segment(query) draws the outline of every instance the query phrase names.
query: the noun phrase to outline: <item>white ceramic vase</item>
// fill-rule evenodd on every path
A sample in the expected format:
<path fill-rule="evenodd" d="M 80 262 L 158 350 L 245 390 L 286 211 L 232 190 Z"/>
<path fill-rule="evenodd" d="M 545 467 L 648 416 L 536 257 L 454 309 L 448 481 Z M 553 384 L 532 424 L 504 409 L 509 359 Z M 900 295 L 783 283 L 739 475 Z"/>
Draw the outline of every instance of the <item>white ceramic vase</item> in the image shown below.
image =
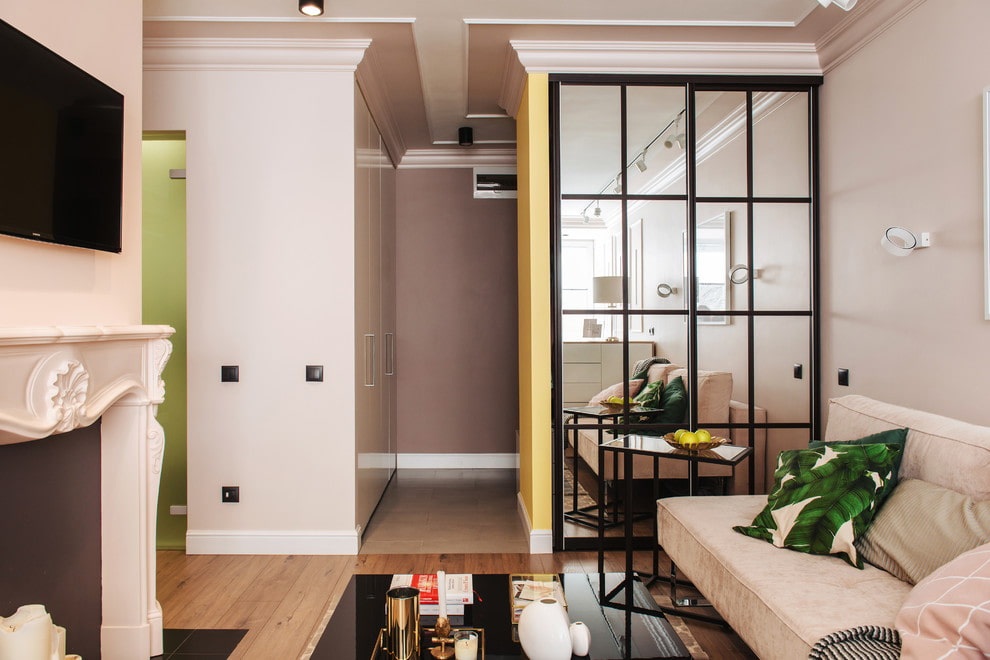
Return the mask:
<path fill-rule="evenodd" d="M 569 617 L 562 606 L 555 598 L 543 598 L 530 603 L 521 613 L 518 628 L 520 643 L 529 660 L 570 660 L 572 651 Z"/>
<path fill-rule="evenodd" d="M 590 651 L 591 634 L 587 625 L 580 621 L 570 624 L 569 631 L 573 654 L 580 657 L 586 656 Z"/>

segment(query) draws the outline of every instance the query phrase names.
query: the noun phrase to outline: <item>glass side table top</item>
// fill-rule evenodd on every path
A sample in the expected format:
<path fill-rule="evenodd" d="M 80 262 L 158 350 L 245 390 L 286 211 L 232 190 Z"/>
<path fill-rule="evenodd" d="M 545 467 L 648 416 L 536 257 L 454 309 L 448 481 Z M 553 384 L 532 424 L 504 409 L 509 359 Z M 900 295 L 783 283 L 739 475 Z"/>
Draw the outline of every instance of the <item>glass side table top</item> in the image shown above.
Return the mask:
<path fill-rule="evenodd" d="M 609 418 L 624 414 L 625 411 L 622 405 L 616 406 L 605 406 L 598 405 L 594 406 L 574 406 L 562 408 L 564 412 L 576 415 L 598 418 Z M 653 413 L 660 413 L 663 409 L 645 408 L 639 405 L 635 405 L 629 407 L 629 412 L 634 414 Z"/>
<path fill-rule="evenodd" d="M 610 451 L 625 452 L 687 460 L 730 465 L 738 464 L 752 453 L 753 449 L 747 446 L 724 445 L 710 449 L 697 451 L 674 448 L 662 436 L 634 435 L 627 435 L 601 443 L 602 448 Z"/>

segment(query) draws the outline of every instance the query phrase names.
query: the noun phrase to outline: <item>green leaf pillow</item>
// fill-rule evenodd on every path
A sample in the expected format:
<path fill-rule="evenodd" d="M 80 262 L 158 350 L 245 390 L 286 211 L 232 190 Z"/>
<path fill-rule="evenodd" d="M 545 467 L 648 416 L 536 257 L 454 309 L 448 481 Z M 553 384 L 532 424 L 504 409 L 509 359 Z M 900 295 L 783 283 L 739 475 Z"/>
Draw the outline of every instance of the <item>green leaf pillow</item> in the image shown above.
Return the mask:
<path fill-rule="evenodd" d="M 878 506 L 890 495 L 898 480 L 899 469 L 908 432 L 907 428 L 893 429 L 872 434 L 858 439 L 846 441 L 836 441 L 827 443 L 823 441 L 812 441 L 808 444 L 811 449 L 826 446 L 875 444 L 879 443 L 900 446 L 902 451 L 898 455 L 894 464 L 893 477 L 888 485 L 880 495 Z"/>
<path fill-rule="evenodd" d="M 782 451 L 779 455 L 774 485 L 768 497 L 767 505 L 750 526 L 735 526 L 734 530 L 746 535 L 765 540 L 776 546 L 812 554 L 835 554 L 858 568 L 863 568 L 863 562 L 854 545 L 857 538 L 865 532 L 878 507 L 878 494 L 883 492 L 893 477 L 894 466 L 900 456 L 902 448 L 893 444 L 878 443 L 862 445 L 839 444 L 811 449 Z"/>
<path fill-rule="evenodd" d="M 674 378 L 664 387 L 661 399 L 660 406 L 663 410 L 654 421 L 660 423 L 670 423 L 679 424 L 685 421 L 687 414 L 687 407 L 688 403 L 687 392 L 682 379 L 679 375 L 678 377 Z"/>
<path fill-rule="evenodd" d="M 634 397 L 634 401 L 643 407 L 657 409 L 661 408 L 661 399 L 663 391 L 663 380 L 658 380 L 648 384 L 641 392 Z"/>

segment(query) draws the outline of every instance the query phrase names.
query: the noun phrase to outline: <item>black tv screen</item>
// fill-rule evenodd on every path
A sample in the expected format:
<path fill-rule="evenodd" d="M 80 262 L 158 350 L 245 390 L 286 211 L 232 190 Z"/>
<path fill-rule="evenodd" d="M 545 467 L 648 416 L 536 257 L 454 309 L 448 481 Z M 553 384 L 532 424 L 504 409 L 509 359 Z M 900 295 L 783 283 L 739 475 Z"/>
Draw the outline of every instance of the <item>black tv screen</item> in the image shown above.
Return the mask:
<path fill-rule="evenodd" d="M 112 252 L 121 252 L 121 220 L 123 129 L 123 95 L 14 28 L 0 20 L 0 125 L 3 129 L 0 152 L 0 232 L 14 236 Z"/>

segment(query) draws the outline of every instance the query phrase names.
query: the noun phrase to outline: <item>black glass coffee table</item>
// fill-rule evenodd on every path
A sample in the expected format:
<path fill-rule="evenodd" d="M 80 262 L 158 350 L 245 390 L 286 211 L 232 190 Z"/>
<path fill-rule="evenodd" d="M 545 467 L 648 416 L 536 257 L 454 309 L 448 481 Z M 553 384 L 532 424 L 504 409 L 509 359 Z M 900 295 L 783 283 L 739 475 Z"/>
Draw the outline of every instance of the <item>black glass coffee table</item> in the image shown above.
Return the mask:
<path fill-rule="evenodd" d="M 689 660 L 690 654 L 664 616 L 646 616 L 629 611 L 621 606 L 599 604 L 599 574 L 560 574 L 571 621 L 584 621 L 592 633 L 590 660 L 639 659 L 656 658 Z M 379 631 L 384 624 L 385 596 L 391 581 L 391 575 L 356 575 L 351 578 L 312 655 L 312 660 L 385 660 L 372 657 Z M 461 626 L 485 629 L 485 660 L 518 660 L 526 657 L 514 635 L 511 617 L 509 575 L 475 575 L 474 576 L 475 604 L 466 606 L 463 617 L 451 617 L 454 628 Z M 645 587 L 637 581 L 634 596 L 636 608 L 659 609 Z M 610 589 L 623 581 L 623 574 L 605 574 L 606 587 Z M 432 627 L 437 617 L 422 616 L 422 625 Z M 424 651 L 422 658 L 430 658 L 429 651 Z"/>

